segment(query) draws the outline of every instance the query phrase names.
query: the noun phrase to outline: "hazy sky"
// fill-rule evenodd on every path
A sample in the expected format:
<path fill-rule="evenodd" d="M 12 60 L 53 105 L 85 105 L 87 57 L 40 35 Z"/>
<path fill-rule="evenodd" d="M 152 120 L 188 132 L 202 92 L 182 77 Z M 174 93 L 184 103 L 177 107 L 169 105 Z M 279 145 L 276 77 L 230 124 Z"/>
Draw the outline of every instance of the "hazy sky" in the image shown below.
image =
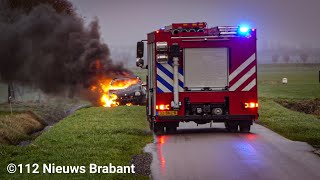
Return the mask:
<path fill-rule="evenodd" d="M 203 21 L 207 22 L 209 26 L 224 25 L 238 25 L 242 23 L 246 23 L 258 29 L 258 40 L 260 40 L 260 45 L 263 47 L 266 41 L 279 42 L 291 45 L 309 44 L 316 47 L 320 47 L 320 0 L 89 0 L 72 0 L 80 13 L 88 20 L 95 16 L 99 18 L 102 34 L 106 43 L 112 46 L 131 45 L 135 46 L 135 42 L 146 38 L 147 33 L 174 22 L 199 22 Z"/>

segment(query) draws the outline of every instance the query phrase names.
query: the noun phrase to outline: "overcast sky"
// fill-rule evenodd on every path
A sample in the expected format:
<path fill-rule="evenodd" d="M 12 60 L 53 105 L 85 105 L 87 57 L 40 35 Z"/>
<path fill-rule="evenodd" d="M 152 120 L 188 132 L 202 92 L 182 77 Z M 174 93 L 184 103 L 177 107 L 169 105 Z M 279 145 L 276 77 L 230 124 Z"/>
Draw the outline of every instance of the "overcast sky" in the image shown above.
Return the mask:
<path fill-rule="evenodd" d="M 260 45 L 264 47 L 266 41 L 279 42 L 294 46 L 303 44 L 315 47 L 320 47 L 320 0 L 89 0 L 72 0 L 79 13 L 83 15 L 87 21 L 97 16 L 100 22 L 102 35 L 107 44 L 114 46 L 126 46 L 130 45 L 134 46 L 136 42 L 142 39 L 146 39 L 146 34 L 163 26 L 168 25 L 174 22 L 207 22 L 209 26 L 224 25 L 237 25 L 245 23 L 258 29 L 258 40 L 260 40 Z"/>

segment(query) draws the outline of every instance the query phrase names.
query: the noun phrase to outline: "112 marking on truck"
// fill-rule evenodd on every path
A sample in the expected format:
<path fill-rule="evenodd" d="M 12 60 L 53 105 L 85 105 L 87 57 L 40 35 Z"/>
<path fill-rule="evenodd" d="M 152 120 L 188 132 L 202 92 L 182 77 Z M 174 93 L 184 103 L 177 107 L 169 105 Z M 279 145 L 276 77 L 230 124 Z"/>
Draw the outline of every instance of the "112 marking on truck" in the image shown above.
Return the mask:
<path fill-rule="evenodd" d="M 181 122 L 193 122 L 200 124 L 219 122 L 224 122 L 227 130 L 234 132 L 249 132 L 253 121 L 258 119 L 257 74 L 256 29 L 250 28 L 243 26 L 220 26 L 208 28 L 206 22 L 199 22 L 195 23 L 176 23 L 149 33 L 146 40 L 139 41 L 137 44 L 137 60 L 136 65 L 147 70 L 147 118 L 150 124 L 150 128 L 156 133 L 168 132 L 175 131 Z M 147 62 L 145 66 L 143 58 L 144 52 L 144 42 L 147 42 Z"/>

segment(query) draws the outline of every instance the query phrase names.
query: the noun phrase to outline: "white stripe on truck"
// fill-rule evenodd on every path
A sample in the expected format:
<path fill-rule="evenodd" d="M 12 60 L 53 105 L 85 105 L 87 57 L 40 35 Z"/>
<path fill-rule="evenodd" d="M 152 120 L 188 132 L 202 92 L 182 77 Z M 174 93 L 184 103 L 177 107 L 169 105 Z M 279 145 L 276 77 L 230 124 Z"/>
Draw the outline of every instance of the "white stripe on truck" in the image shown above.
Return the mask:
<path fill-rule="evenodd" d="M 243 63 L 234 71 L 229 75 L 229 82 L 230 82 L 239 74 L 247 67 L 248 67 L 250 63 L 252 63 L 255 59 L 255 53 L 251 56 Z"/>
<path fill-rule="evenodd" d="M 234 84 L 231 86 L 229 90 L 232 91 L 234 91 L 240 86 L 248 79 L 256 72 L 256 66 L 253 67 L 244 75 Z"/>
<path fill-rule="evenodd" d="M 256 84 L 256 79 L 253 79 L 246 87 L 241 90 L 243 91 L 250 91 Z"/>

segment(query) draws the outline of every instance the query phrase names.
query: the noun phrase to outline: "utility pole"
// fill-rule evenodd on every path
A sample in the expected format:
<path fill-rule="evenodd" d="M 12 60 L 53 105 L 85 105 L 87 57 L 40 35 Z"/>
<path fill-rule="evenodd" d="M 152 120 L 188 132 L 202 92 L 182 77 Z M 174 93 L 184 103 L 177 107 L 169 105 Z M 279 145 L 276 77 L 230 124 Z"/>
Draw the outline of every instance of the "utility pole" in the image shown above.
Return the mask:
<path fill-rule="evenodd" d="M 8 85 L 8 103 L 11 103 L 15 98 L 15 94 L 12 80 Z"/>

